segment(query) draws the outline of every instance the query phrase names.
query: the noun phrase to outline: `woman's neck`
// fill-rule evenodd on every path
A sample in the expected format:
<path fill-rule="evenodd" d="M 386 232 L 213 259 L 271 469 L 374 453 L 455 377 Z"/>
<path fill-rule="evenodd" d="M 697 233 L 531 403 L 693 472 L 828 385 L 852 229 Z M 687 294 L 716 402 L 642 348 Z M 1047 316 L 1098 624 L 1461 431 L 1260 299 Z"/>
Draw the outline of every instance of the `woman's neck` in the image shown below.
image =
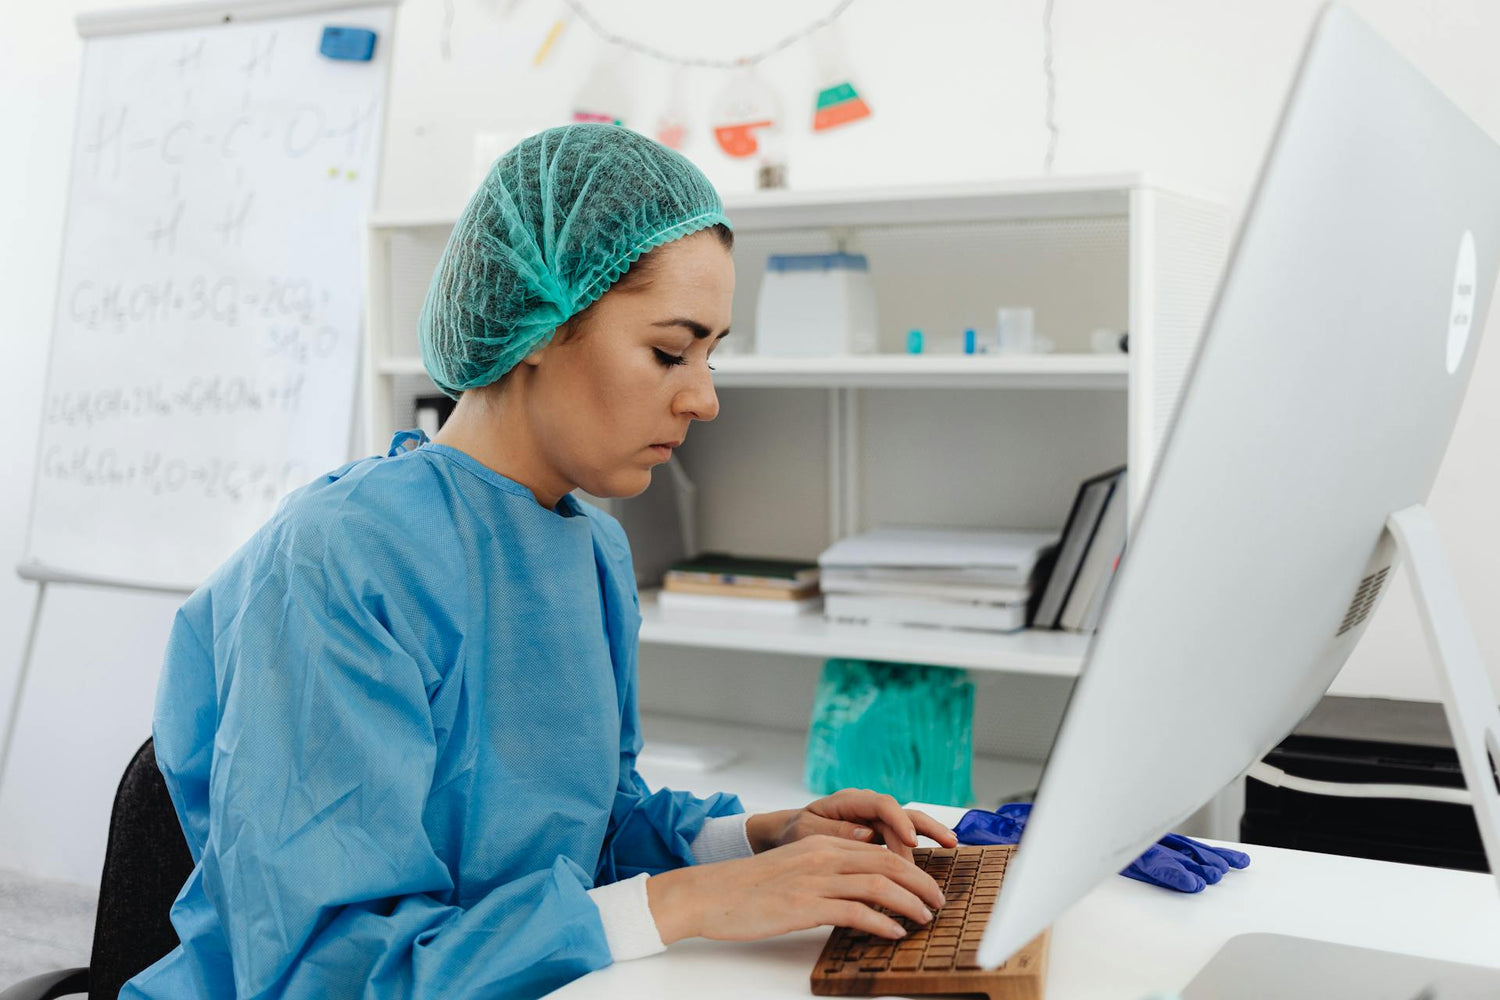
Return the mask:
<path fill-rule="evenodd" d="M 453 412 L 437 434 L 435 442 L 463 452 L 492 470 L 528 488 L 540 504 L 550 510 L 555 509 L 562 496 L 575 488 L 543 461 L 543 453 L 515 393 L 503 391 L 497 386 L 491 389 L 466 391 L 462 394 Z"/>

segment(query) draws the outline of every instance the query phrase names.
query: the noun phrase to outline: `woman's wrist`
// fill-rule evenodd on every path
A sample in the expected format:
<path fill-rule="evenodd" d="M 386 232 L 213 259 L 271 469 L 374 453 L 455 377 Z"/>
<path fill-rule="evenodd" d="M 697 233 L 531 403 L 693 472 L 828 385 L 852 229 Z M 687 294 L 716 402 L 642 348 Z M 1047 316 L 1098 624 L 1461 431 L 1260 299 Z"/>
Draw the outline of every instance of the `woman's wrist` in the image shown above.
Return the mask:
<path fill-rule="evenodd" d="M 747 821 L 745 830 L 747 839 L 753 852 L 758 854 L 778 846 L 780 835 L 790 816 L 799 810 L 785 810 L 783 811 L 750 815 Z"/>
<path fill-rule="evenodd" d="M 690 866 L 666 871 L 646 879 L 647 901 L 663 945 L 669 945 L 678 940 L 698 935 L 697 915 L 693 903 L 694 871 Z"/>

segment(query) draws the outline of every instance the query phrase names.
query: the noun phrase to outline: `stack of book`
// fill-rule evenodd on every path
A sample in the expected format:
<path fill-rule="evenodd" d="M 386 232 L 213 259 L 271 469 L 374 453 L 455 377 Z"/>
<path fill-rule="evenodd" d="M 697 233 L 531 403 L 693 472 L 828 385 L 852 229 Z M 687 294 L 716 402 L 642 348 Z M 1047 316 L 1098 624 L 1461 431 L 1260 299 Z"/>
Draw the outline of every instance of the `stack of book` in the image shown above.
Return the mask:
<path fill-rule="evenodd" d="M 1085 481 L 1079 489 L 1069 516 L 1051 573 L 1044 587 L 1033 624 L 1040 628 L 1055 628 L 1091 633 L 1097 626 L 1109 586 L 1112 581 L 1125 547 L 1127 527 L 1127 484 L 1125 467 L 1121 467 Z"/>
<path fill-rule="evenodd" d="M 819 568 L 816 563 L 793 560 L 738 557 L 720 553 L 705 553 L 694 558 L 672 564 L 664 576 L 659 605 L 665 611 L 753 611 L 793 615 L 816 611 L 823 601 L 819 591 Z"/>
<path fill-rule="evenodd" d="M 820 556 L 826 617 L 836 620 L 1008 632 L 1025 628 L 1034 573 L 1044 564 L 1057 539 L 1054 532 L 977 530 L 933 528 L 888 528 L 846 538 L 834 544 Z"/>

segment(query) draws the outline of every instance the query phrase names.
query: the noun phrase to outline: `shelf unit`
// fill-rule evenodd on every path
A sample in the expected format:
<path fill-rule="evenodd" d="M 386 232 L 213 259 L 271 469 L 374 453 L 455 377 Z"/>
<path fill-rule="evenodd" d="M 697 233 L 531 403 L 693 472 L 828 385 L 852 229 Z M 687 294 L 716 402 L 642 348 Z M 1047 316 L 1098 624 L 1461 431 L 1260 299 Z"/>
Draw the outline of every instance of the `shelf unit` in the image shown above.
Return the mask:
<path fill-rule="evenodd" d="M 769 614 L 695 612 L 691 613 L 665 613 L 656 601 L 656 590 L 641 593 L 642 626 L 639 637 L 643 643 L 790 655 L 931 663 L 936 652 L 944 665 L 974 670 L 1018 672 L 1060 677 L 1076 677 L 1090 637 L 1063 631 L 1029 630 L 1008 634 L 866 625 L 830 621 L 818 615 L 785 616 Z"/>
<path fill-rule="evenodd" d="M 818 358 L 780 358 L 729 354 L 715 359 L 715 385 L 719 388 L 761 387 L 824 388 L 953 388 L 1126 389 L 1129 371 L 1126 355 L 1075 354 L 957 355 L 883 355 Z M 375 363 L 377 377 L 425 375 L 420 357 L 391 357 Z"/>
<path fill-rule="evenodd" d="M 902 189 L 830 192 L 766 192 L 725 198 L 736 236 L 735 332 L 714 355 L 723 412 L 716 422 L 694 428 L 680 458 L 699 487 L 699 535 L 702 546 L 769 555 L 813 556 L 831 541 L 879 523 L 939 523 L 1021 527 L 1060 527 L 1079 480 L 1112 464 L 1129 463 L 1131 512 L 1138 507 L 1210 303 L 1226 246 L 1226 214 L 1216 203 L 1161 186 L 1143 174 L 1121 174 Z M 874 627 L 733 613 L 667 617 L 649 592 L 642 595 L 643 674 L 653 650 L 693 651 L 708 675 L 751 653 L 919 662 L 971 669 L 978 679 L 1020 674 L 1066 679 L 1077 675 L 1087 652 L 1087 636 L 1031 631 L 1008 635 Z M 376 215 L 369 227 L 365 425 L 372 451 L 381 451 L 393 430 L 410 424 L 412 397 L 434 391 L 416 355 L 415 318 L 455 218 L 436 213 L 425 216 Z M 837 249 L 869 256 L 881 318 L 878 355 L 819 358 L 760 357 L 748 349 L 766 254 Z M 1055 340 L 1056 353 L 964 355 L 948 350 L 962 326 L 980 327 L 998 304 L 1033 304 L 1039 331 Z M 1028 747 L 1024 759 L 987 756 L 980 797 L 987 799 L 1046 755 L 1045 745 Z M 783 718 L 751 721 L 751 740 L 774 741 L 806 724 L 805 706 L 789 706 Z M 1129 355 L 1089 354 L 1090 331 L 1096 327 L 1130 330 Z M 791 789 L 801 766 L 799 746 L 770 766 Z M 910 327 L 925 328 L 930 354 L 901 354 Z"/>
<path fill-rule="evenodd" d="M 1132 348 L 1128 357 L 1085 354 L 1081 330 L 1054 355 L 900 355 L 901 324 L 881 332 L 886 355 L 806 359 L 768 358 L 732 355 L 734 336 L 720 352 L 718 384 L 725 387 L 920 388 L 1114 389 L 1128 392 L 1128 455 L 1132 504 L 1138 504 L 1192 355 L 1226 249 L 1226 212 L 1211 200 L 1167 188 L 1142 172 L 1055 178 L 1019 178 L 996 183 L 827 192 L 773 191 L 728 196 L 725 205 L 740 244 L 798 249 L 851 248 L 858 235 L 902 238 L 903 230 L 958 233 L 985 225 L 1041 226 L 1096 222 L 1115 223 L 1123 244 L 1126 269 L 1122 314 L 1115 321 L 1130 331 Z M 379 449 L 394 431 L 400 395 L 394 380 L 424 375 L 415 347 L 415 322 L 430 275 L 453 226 L 456 214 L 375 214 L 368 228 L 366 395 L 365 425 L 371 449 Z M 740 285 L 734 308 L 736 327 L 749 326 L 764 259 L 736 248 Z"/>

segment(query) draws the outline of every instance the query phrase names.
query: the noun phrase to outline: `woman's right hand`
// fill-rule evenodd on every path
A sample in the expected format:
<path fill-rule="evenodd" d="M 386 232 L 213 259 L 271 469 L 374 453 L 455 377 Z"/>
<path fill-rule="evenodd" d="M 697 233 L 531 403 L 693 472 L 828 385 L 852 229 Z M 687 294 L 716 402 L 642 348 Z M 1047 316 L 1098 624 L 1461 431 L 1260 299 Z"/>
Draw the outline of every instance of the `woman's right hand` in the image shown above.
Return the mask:
<path fill-rule="evenodd" d="M 846 926 L 888 938 L 901 938 L 906 932 L 895 920 L 874 909 L 881 906 L 921 924 L 928 923 L 944 901 L 938 886 L 926 873 L 887 848 L 820 834 L 748 858 L 678 868 L 647 879 L 648 901 L 663 944 L 694 936 L 723 940 L 755 940 L 824 925 Z"/>

